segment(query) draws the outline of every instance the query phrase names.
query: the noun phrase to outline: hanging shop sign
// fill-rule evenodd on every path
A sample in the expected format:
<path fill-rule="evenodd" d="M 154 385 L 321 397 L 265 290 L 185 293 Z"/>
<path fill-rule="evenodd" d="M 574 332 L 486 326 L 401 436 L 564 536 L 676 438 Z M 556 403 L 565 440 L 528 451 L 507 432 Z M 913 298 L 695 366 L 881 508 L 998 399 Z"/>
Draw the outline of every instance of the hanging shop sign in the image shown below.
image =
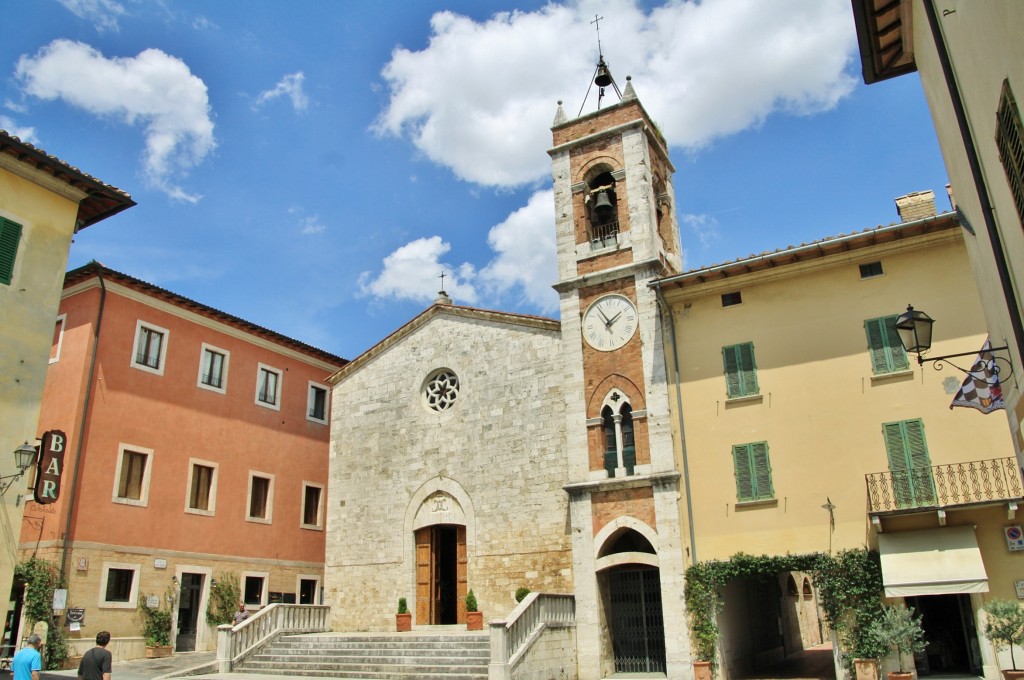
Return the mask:
<path fill-rule="evenodd" d="M 48 504 L 56 502 L 59 498 L 61 477 L 63 473 L 67 438 L 64 432 L 59 430 L 48 430 L 42 437 L 37 465 L 36 483 L 34 489 L 34 500 L 40 504 Z"/>

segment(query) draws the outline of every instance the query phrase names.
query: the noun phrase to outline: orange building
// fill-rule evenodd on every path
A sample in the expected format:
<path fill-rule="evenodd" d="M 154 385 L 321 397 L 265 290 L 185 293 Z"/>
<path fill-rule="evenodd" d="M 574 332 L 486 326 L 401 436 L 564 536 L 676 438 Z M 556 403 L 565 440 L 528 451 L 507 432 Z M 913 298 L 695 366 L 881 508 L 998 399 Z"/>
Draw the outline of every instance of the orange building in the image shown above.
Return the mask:
<path fill-rule="evenodd" d="M 324 559 L 324 530 L 330 411 L 326 377 L 347 362 L 341 358 L 93 262 L 67 274 L 54 333 L 38 431 L 61 430 L 68 436 L 57 502 L 26 504 L 20 539 L 21 558 L 36 555 L 59 564 L 68 584 L 67 608 L 85 610 L 80 632 L 70 631 L 74 647 L 88 648 L 97 630 L 111 630 L 114 658 L 132 658 L 144 655 L 139 604 L 158 602 L 173 612 L 172 642 L 178 651 L 213 649 L 216 629 L 206 623 L 205 613 L 215 580 L 236 581 L 247 607 L 257 608 L 273 601 L 308 603 L 319 602 Z"/>

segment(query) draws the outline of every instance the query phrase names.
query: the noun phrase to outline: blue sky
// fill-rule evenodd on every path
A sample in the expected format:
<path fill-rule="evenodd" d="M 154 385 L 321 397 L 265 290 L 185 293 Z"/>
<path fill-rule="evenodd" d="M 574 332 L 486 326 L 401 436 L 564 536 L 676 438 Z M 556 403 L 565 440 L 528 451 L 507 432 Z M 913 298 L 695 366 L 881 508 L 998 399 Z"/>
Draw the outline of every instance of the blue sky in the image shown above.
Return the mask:
<path fill-rule="evenodd" d="M 68 268 L 93 260 L 351 359 L 424 309 L 436 296 L 441 270 L 455 303 L 557 317 L 549 162 L 550 126 L 560 99 L 569 115 L 595 108 L 595 95 L 584 101 L 598 52 L 591 19 L 600 13 L 603 53 L 620 87 L 629 74 L 636 92 L 671 144 L 679 223 L 687 269 L 896 221 L 895 196 L 931 188 L 945 210 L 945 172 L 917 75 L 865 87 L 861 81 L 849 0 L 685 0 L 543 3 L 532 0 L 211 2 L 166 0 L 13 0 L 5 4 L 5 23 L 20 27 L 0 42 L 0 127 L 133 196 L 138 205 L 77 235 Z"/>

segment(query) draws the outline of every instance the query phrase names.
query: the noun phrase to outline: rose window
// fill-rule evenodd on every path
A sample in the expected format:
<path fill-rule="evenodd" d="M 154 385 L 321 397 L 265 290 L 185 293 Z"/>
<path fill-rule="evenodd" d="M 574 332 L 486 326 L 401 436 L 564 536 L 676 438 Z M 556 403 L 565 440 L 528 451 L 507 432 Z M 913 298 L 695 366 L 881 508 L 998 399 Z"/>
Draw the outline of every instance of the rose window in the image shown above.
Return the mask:
<path fill-rule="evenodd" d="M 446 369 L 435 373 L 427 382 L 425 388 L 425 397 L 427 405 L 431 410 L 438 412 L 444 411 L 452 407 L 459 393 L 459 382 L 457 376 L 451 371 Z"/>

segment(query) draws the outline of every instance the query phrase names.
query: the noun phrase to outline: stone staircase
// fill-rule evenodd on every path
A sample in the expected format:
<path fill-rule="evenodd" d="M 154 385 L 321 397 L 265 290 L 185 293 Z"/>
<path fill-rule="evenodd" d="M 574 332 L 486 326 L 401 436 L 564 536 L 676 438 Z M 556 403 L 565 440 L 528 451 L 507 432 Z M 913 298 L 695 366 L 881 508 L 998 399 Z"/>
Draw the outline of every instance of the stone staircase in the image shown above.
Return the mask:
<path fill-rule="evenodd" d="M 381 680 L 487 680 L 490 653 L 487 633 L 469 633 L 461 632 L 353 634 L 308 634 L 283 636 L 234 668 L 235 672 L 279 675 Z"/>

